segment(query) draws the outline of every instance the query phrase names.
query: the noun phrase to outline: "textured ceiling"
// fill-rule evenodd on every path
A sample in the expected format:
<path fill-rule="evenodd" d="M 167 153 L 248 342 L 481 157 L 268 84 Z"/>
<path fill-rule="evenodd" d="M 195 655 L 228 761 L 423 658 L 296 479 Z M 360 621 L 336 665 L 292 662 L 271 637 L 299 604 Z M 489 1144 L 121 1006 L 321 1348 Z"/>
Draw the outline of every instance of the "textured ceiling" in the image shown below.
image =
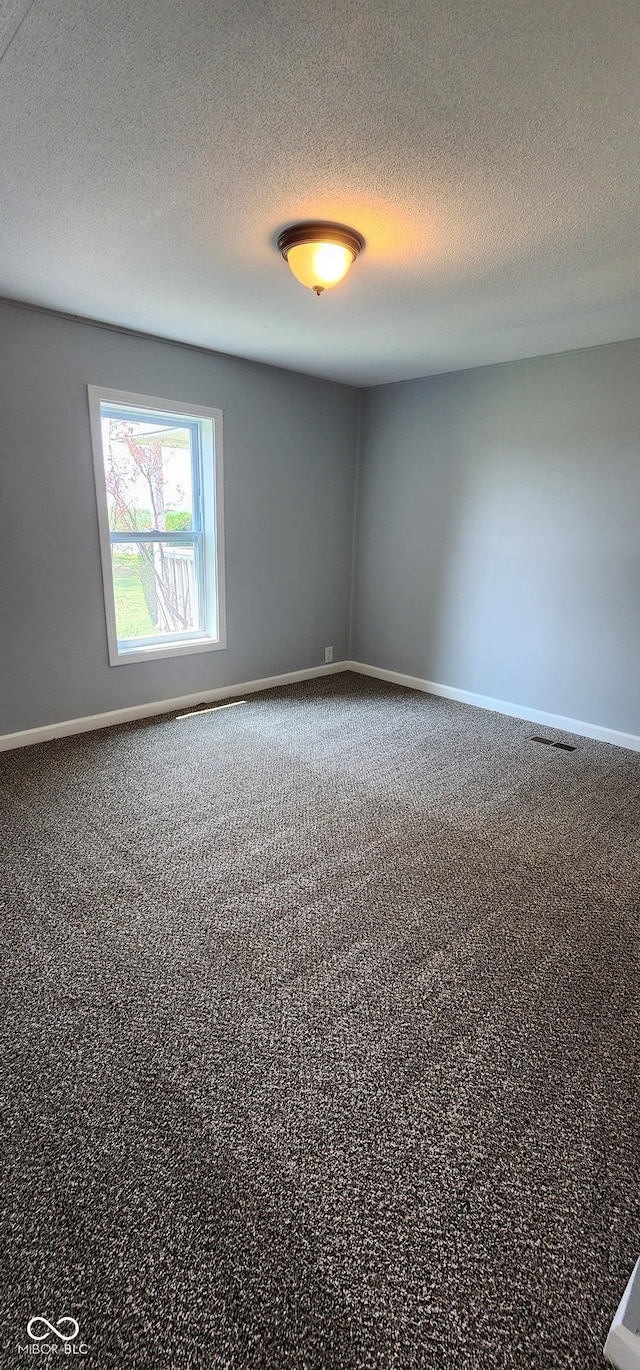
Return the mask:
<path fill-rule="evenodd" d="M 368 384 L 640 336 L 640 4 L 632 0 L 246 0 L 0 0 L 0 294 L 358 384 Z M 295 281 L 274 249 L 278 230 L 290 221 L 311 215 L 345 222 L 364 233 L 367 247 L 343 285 L 318 299 Z"/>

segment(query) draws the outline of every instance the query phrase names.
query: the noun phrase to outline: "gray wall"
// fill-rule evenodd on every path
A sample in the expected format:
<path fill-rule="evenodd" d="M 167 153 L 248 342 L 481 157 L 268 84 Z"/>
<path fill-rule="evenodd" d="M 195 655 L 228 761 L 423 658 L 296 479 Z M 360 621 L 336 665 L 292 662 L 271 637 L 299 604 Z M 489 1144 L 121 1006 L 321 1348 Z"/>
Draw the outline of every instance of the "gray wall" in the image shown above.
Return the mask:
<path fill-rule="evenodd" d="M 640 341 L 366 390 L 362 399 L 351 649 L 348 642 L 352 522 L 358 406 L 357 391 L 221 355 L 141 338 L 1 303 L 0 313 L 0 734 L 321 664 L 326 643 L 336 654 L 492 697 L 640 734 Z M 110 668 L 108 662 L 86 395 L 87 383 L 224 408 L 228 649 L 224 651 Z"/>
<path fill-rule="evenodd" d="M 0 313 L 0 734 L 321 664 L 325 645 L 333 644 L 337 661 L 347 655 L 358 394 L 348 388 L 228 357 L 136 337 L 2 303 Z M 108 661 L 86 390 L 87 383 L 224 409 L 227 650 L 110 668 Z"/>
<path fill-rule="evenodd" d="M 511 702 L 640 735 L 640 341 L 376 388 L 363 396 L 351 653 L 353 659 Z"/>

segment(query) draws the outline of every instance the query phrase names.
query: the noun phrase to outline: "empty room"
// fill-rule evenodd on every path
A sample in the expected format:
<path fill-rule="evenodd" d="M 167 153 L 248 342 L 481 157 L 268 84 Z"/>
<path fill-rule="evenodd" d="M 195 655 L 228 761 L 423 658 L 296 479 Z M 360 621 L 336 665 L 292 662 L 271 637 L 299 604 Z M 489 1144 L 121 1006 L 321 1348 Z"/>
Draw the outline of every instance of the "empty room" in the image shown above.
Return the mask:
<path fill-rule="evenodd" d="M 0 901 L 2 961 L 0 1367 L 72 1363 L 110 1370 L 640 1370 L 640 10 L 636 0 L 324 0 L 297 6 L 290 0 L 5 0 L 0 11 Z"/>

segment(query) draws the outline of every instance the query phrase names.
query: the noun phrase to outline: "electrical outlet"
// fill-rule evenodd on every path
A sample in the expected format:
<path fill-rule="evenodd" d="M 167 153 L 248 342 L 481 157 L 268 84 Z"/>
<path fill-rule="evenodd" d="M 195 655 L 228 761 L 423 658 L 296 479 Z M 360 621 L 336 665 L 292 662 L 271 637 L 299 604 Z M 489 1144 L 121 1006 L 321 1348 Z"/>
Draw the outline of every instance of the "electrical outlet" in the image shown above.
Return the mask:
<path fill-rule="evenodd" d="M 334 651 L 333 646 L 326 646 L 324 653 L 324 658 L 325 664 L 332 663 L 334 658 Z"/>

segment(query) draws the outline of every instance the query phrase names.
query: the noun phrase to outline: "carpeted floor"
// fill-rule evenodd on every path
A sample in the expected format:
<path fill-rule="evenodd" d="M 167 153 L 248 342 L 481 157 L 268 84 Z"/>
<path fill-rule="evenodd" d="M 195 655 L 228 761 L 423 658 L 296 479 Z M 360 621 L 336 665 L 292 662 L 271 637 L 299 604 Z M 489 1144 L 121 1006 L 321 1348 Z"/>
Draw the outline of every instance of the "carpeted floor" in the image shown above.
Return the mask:
<path fill-rule="evenodd" d="M 596 1370 L 605 1333 L 640 1247 L 640 929 L 638 915 L 640 756 L 580 738 L 571 753 L 533 743 L 532 725 L 345 674 L 249 698 L 241 705 L 182 719 L 167 717 L 6 754 L 1 758 L 7 1003 L 3 1205 L 9 1240 L 1 1365 L 19 1365 L 29 1318 L 76 1319 L 88 1367 L 212 1367 L 216 1370 L 529 1370 Z"/>

